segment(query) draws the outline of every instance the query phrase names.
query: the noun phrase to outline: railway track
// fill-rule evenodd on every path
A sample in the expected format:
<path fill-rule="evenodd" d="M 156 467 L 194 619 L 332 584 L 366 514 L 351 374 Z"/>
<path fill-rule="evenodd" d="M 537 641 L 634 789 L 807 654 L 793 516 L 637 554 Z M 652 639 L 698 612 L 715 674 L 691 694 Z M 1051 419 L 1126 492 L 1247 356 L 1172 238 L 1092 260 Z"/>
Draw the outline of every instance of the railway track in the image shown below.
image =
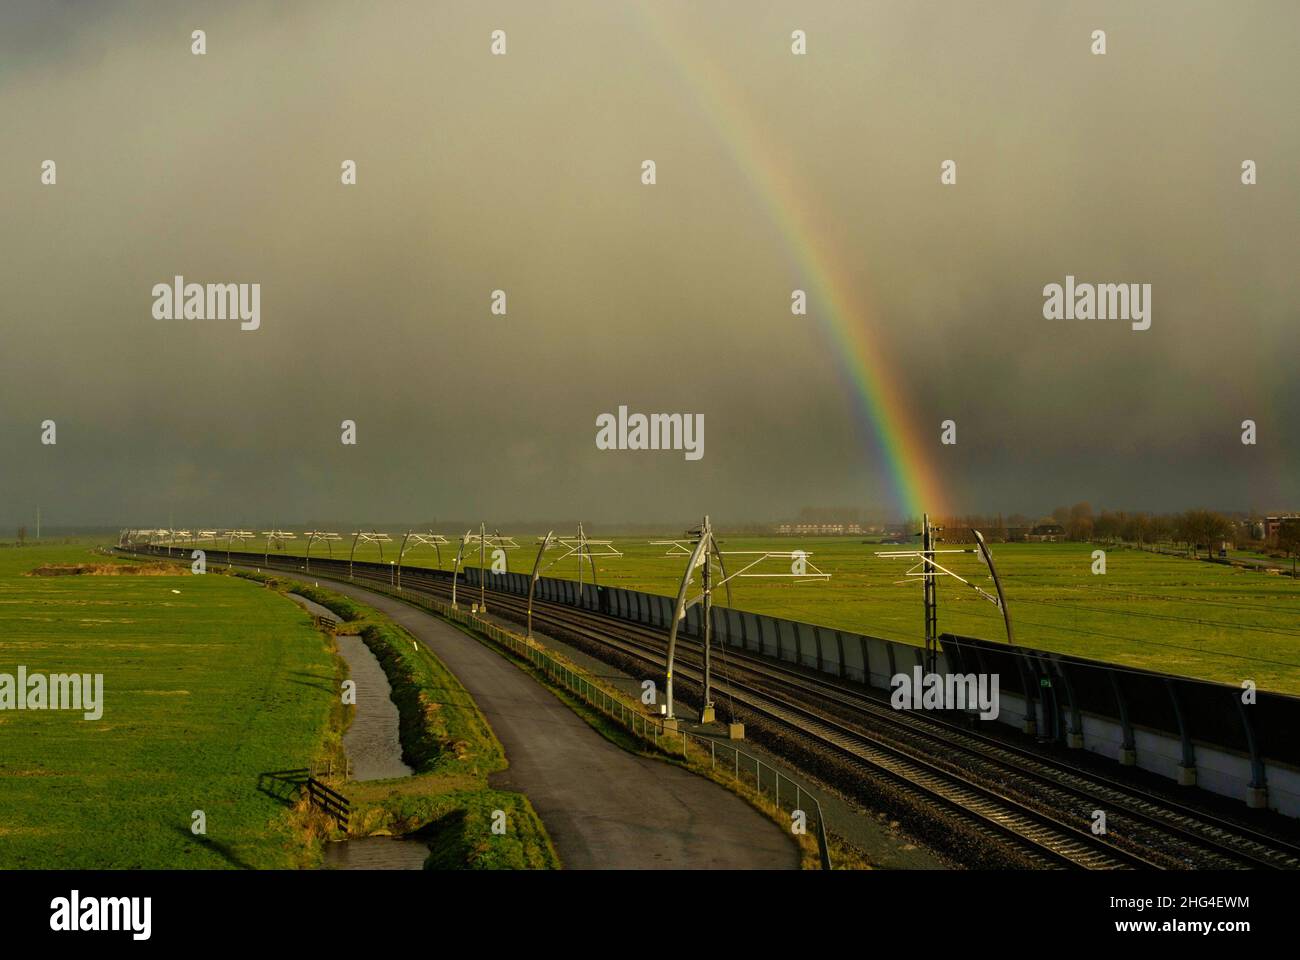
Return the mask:
<path fill-rule="evenodd" d="M 764 664 L 756 668 L 768 674 L 773 684 L 830 705 L 841 715 L 868 718 L 877 729 L 886 728 L 921 749 L 957 751 L 965 763 L 980 767 L 987 776 L 1014 783 L 1020 796 L 1052 797 L 1053 806 L 1072 807 L 1086 817 L 1095 809 L 1105 809 L 1112 830 L 1121 835 L 1137 835 L 1144 844 L 1159 843 L 1165 853 L 1183 861 L 1182 865 L 1224 869 L 1251 867 L 1300 870 L 1300 848 L 1279 841 L 1242 824 L 1227 821 L 1163 798 L 1158 801 L 1134 791 L 1134 787 L 1038 752 L 1014 749 L 1000 738 L 978 735 L 965 726 L 928 714 L 896 711 L 882 700 L 833 682 L 821 683 L 793 671 L 768 670 Z M 756 669 L 748 657 L 743 670 Z"/>
<path fill-rule="evenodd" d="M 1257 868 L 1300 869 L 1300 849 L 1250 828 L 1168 800 L 1032 751 L 1027 752 L 932 715 L 895 711 L 878 698 L 820 675 L 727 648 L 715 658 L 714 689 L 721 696 L 775 725 L 802 744 L 834 754 L 842 765 L 861 776 L 883 778 L 922 800 L 922 805 L 961 819 L 979 836 L 1013 847 L 1024 858 L 1040 866 L 1097 869 L 1188 867 L 1228 869 Z M 569 605 L 538 600 L 534 604 L 533 624 L 544 632 L 558 631 L 663 670 L 666 640 L 657 630 Z M 418 567 L 403 570 L 403 590 L 448 599 L 451 579 Z M 679 647 L 675 676 L 702 685 L 701 649 L 688 638 Z M 512 594 L 490 591 L 494 610 L 522 623 L 527 602 Z M 391 589 L 388 565 L 356 563 L 357 578 Z M 269 564 L 253 554 L 233 555 L 242 562 L 302 572 L 300 558 L 274 558 Z M 347 561 L 316 559 L 313 572 L 347 579 Z M 1092 810 L 1106 810 L 1109 832 L 1098 837 L 1090 830 Z"/>
<path fill-rule="evenodd" d="M 755 696 L 803 710 L 804 720 L 778 716 L 770 707 L 759 711 L 797 728 L 801 722 L 835 722 L 838 736 L 849 735 L 926 763 L 937 755 L 948 755 L 945 772 L 964 779 L 977 775 L 979 783 L 1015 786 L 1015 799 L 1023 804 L 1028 797 L 1075 813 L 1071 827 L 1091 822 L 1092 810 L 1103 809 L 1107 813 L 1111 837 L 1138 849 L 1124 852 L 1139 854 L 1142 848 L 1158 849 L 1165 865 L 1220 869 L 1261 868 L 1300 869 L 1300 849 L 1250 828 L 1162 798 L 1156 800 L 1124 784 L 1042 755 L 1014 750 L 997 738 L 980 736 L 959 725 L 928 714 L 896 711 L 881 700 L 824 677 L 807 675 L 798 668 L 725 649 L 721 681 L 715 665 L 715 686 L 722 694 L 741 693 L 737 700 L 753 709 Z M 569 630 L 594 624 L 606 645 L 613 645 L 605 633 L 616 629 L 625 653 L 628 640 L 638 646 L 641 657 L 658 668 L 663 668 L 665 639 L 658 631 L 566 605 L 539 601 L 535 603 L 534 622 L 555 622 Z M 698 644 L 686 640 L 679 655 L 677 674 L 701 682 Z M 496 594 L 493 605 L 522 614 L 527 604 L 510 594 Z M 421 585 L 441 593 L 449 591 L 445 581 L 421 577 Z M 808 706 L 839 708 L 830 717 Z M 737 674 L 761 678 L 757 683 L 740 681 Z M 783 692 L 782 700 L 772 699 L 773 687 Z M 692 667 L 691 674 L 682 673 L 682 663 Z M 881 740 L 882 727 L 891 733 Z"/>
<path fill-rule="evenodd" d="M 1091 834 L 1091 812 L 1104 802 L 1077 781 L 1066 797 L 1061 778 L 1049 776 L 1050 766 L 1036 759 L 1035 782 L 1012 794 L 1006 784 L 1031 779 L 1018 768 L 1023 757 L 999 745 L 1001 763 L 993 765 L 985 755 L 994 748 L 954 726 L 964 742 L 954 745 L 942 737 L 915 729 L 915 714 L 900 713 L 864 697 L 853 697 L 853 707 L 869 706 L 871 719 L 892 730 L 892 736 L 817 708 L 827 699 L 807 677 L 794 682 L 778 667 L 765 663 L 738 665 L 729 650 L 722 677 L 715 672 L 714 688 L 720 695 L 858 761 L 885 772 L 905 786 L 920 785 L 950 808 L 962 807 L 1038 846 L 1037 853 L 1066 851 L 1069 860 L 1093 867 L 1194 865 L 1228 870 L 1248 866 L 1287 866 L 1286 855 L 1274 850 L 1276 860 L 1247 855 L 1259 851 L 1246 840 L 1230 846 L 1173 821 L 1190 815 L 1166 810 L 1163 824 L 1142 810 L 1131 817 L 1144 823 L 1147 836 L 1127 848 L 1112 816 L 1108 840 Z M 544 630 L 549 623 L 571 633 L 587 630 L 591 639 L 634 656 L 661 671 L 665 668 L 664 639 L 654 631 L 555 604 L 535 604 L 534 623 Z M 680 641 L 676 676 L 702 684 L 701 656 L 697 645 Z M 509 594 L 493 597 L 495 608 L 521 613 L 525 607 Z M 965 769 L 951 757 L 958 749 L 969 758 L 980 756 L 980 770 Z M 1169 845 L 1176 841 L 1185 849 L 1184 862 L 1168 856 Z M 1144 855 L 1143 848 L 1161 850 L 1160 856 Z M 772 695 L 775 687 L 786 693 L 778 699 Z M 1124 794 L 1130 808 L 1139 801 Z M 621 628 L 617 637 L 610 636 L 612 626 Z M 1044 803 L 1046 790 L 1056 803 Z M 1122 796 L 1111 788 L 1111 801 Z M 792 686 L 802 695 L 790 696 Z M 592 618 L 602 621 L 592 629 Z"/>

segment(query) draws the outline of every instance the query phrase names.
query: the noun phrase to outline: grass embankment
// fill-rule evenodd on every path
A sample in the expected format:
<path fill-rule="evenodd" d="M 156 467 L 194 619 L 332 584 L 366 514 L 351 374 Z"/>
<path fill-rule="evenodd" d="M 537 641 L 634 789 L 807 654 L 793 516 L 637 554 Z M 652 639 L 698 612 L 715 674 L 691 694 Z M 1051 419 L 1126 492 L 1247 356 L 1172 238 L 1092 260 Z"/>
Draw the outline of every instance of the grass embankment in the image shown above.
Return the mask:
<path fill-rule="evenodd" d="M 353 804 L 348 835 L 416 835 L 430 844 L 429 869 L 546 869 L 559 867 L 559 860 L 539 818 L 523 794 L 490 788 L 487 776 L 508 766 L 504 750 L 470 695 L 440 661 L 382 613 L 331 591 L 255 574 L 242 574 L 296 593 L 332 610 L 342 621 L 337 632 L 358 635 L 378 659 L 388 679 L 399 714 L 399 733 L 405 762 L 415 771 L 409 778 L 340 784 L 339 788 Z M 505 834 L 492 833 L 495 812 L 505 813 Z"/>
<path fill-rule="evenodd" d="M 0 868 L 137 869 L 293 868 L 312 864 L 314 854 L 294 828 L 292 812 L 277 797 L 259 790 L 260 773 L 302 766 L 330 749 L 330 715 L 341 678 L 330 642 L 294 606 L 274 594 L 226 576 L 191 576 L 188 567 L 136 576 L 105 575 L 104 566 L 134 563 L 97 555 L 90 543 L 62 543 L 0 549 L 0 672 L 103 674 L 103 714 L 89 721 L 79 711 L 0 711 Z M 206 816 L 206 836 L 191 833 L 192 813 L 200 809 Z M 81 575 L 67 573 L 70 566 L 83 566 Z M 51 576 L 29 575 L 42 566 Z"/>

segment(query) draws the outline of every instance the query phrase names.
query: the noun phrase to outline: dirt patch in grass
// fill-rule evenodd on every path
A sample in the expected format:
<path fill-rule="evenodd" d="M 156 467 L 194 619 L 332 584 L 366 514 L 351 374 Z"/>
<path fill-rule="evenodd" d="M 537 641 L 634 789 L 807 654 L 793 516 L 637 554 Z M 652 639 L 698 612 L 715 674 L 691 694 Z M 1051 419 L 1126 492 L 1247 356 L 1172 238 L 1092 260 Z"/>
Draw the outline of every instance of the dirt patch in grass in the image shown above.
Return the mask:
<path fill-rule="evenodd" d="M 24 576 L 50 577 L 61 576 L 174 576 L 189 574 L 189 569 L 173 564 L 162 563 L 118 564 L 77 563 L 79 564 L 45 564 L 26 572 Z"/>

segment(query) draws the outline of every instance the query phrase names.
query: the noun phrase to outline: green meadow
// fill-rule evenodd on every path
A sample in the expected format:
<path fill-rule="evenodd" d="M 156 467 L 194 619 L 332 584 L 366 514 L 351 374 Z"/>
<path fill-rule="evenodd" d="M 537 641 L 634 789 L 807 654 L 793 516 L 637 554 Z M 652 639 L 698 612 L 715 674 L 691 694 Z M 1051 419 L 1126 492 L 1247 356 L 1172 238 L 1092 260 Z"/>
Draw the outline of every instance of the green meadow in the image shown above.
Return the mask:
<path fill-rule="evenodd" d="M 1300 582 L 1289 577 L 1124 548 L 1107 549 L 1105 575 L 1094 575 L 1091 543 L 1017 543 L 992 545 L 1008 601 L 1017 643 L 1111 662 L 1232 683 L 1250 678 L 1266 689 L 1300 695 Z M 806 549 L 813 564 L 833 576 L 825 582 L 798 582 L 788 579 L 738 578 L 732 583 L 734 607 L 917 644 L 924 642 L 920 586 L 904 577 L 912 561 L 875 557 L 875 551 L 910 549 L 851 538 L 765 538 L 724 538 L 724 551 Z M 664 594 L 676 594 L 686 557 L 666 555 L 669 548 L 644 539 L 616 539 L 622 557 L 596 559 L 599 583 Z M 939 584 L 939 627 L 945 631 L 1004 641 L 1005 631 L 998 609 L 958 582 L 944 578 Z M 993 593 L 988 571 L 974 555 L 962 553 L 938 557 L 951 571 Z M 511 571 L 528 572 L 536 555 L 536 539 L 519 536 L 520 549 L 506 552 Z M 434 550 L 422 546 L 407 552 L 405 565 L 438 566 Z M 550 567 L 546 574 L 577 579 L 577 564 L 572 558 Z M 789 561 L 766 560 L 751 573 L 789 572 Z M 377 547 L 359 545 L 356 559 L 379 560 Z M 755 558 L 737 554 L 725 558 L 731 572 Z M 442 568 L 451 569 L 455 545 L 442 548 Z M 398 542 L 384 546 L 383 560 L 395 560 Z M 304 543 L 290 541 L 283 552 L 302 554 Z M 543 563 L 548 564 L 562 551 L 552 548 Z M 347 542 L 333 552 L 347 558 Z"/>
<path fill-rule="evenodd" d="M 221 576 L 24 576 L 40 564 L 113 563 L 84 544 L 0 547 L 0 673 L 54 673 L 103 674 L 103 716 L 89 721 L 76 711 L 0 711 L 0 868 L 289 868 L 303 865 L 310 852 L 281 801 L 258 790 L 259 773 L 305 766 L 322 752 L 337 688 L 334 659 L 327 640 L 298 606 L 247 581 Z M 200 809 L 206 816 L 206 837 L 191 834 L 191 814 Z"/>

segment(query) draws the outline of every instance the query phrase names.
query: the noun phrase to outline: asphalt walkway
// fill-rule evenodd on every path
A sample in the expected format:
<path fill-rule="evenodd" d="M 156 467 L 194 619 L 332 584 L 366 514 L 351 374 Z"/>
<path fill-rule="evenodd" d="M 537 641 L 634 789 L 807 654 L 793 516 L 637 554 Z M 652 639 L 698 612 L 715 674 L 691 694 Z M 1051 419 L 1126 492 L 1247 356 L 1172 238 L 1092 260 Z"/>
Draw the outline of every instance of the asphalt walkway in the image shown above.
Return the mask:
<path fill-rule="evenodd" d="M 798 867 L 799 853 L 793 839 L 778 826 L 719 785 L 664 762 L 636 756 L 609 742 L 532 678 L 490 648 L 442 620 L 395 599 L 346 583 L 319 578 L 328 588 L 381 610 L 436 654 L 474 697 L 505 749 L 510 768 L 492 777 L 492 785 L 526 794 L 546 826 L 565 867 L 580 869 L 770 869 Z"/>

